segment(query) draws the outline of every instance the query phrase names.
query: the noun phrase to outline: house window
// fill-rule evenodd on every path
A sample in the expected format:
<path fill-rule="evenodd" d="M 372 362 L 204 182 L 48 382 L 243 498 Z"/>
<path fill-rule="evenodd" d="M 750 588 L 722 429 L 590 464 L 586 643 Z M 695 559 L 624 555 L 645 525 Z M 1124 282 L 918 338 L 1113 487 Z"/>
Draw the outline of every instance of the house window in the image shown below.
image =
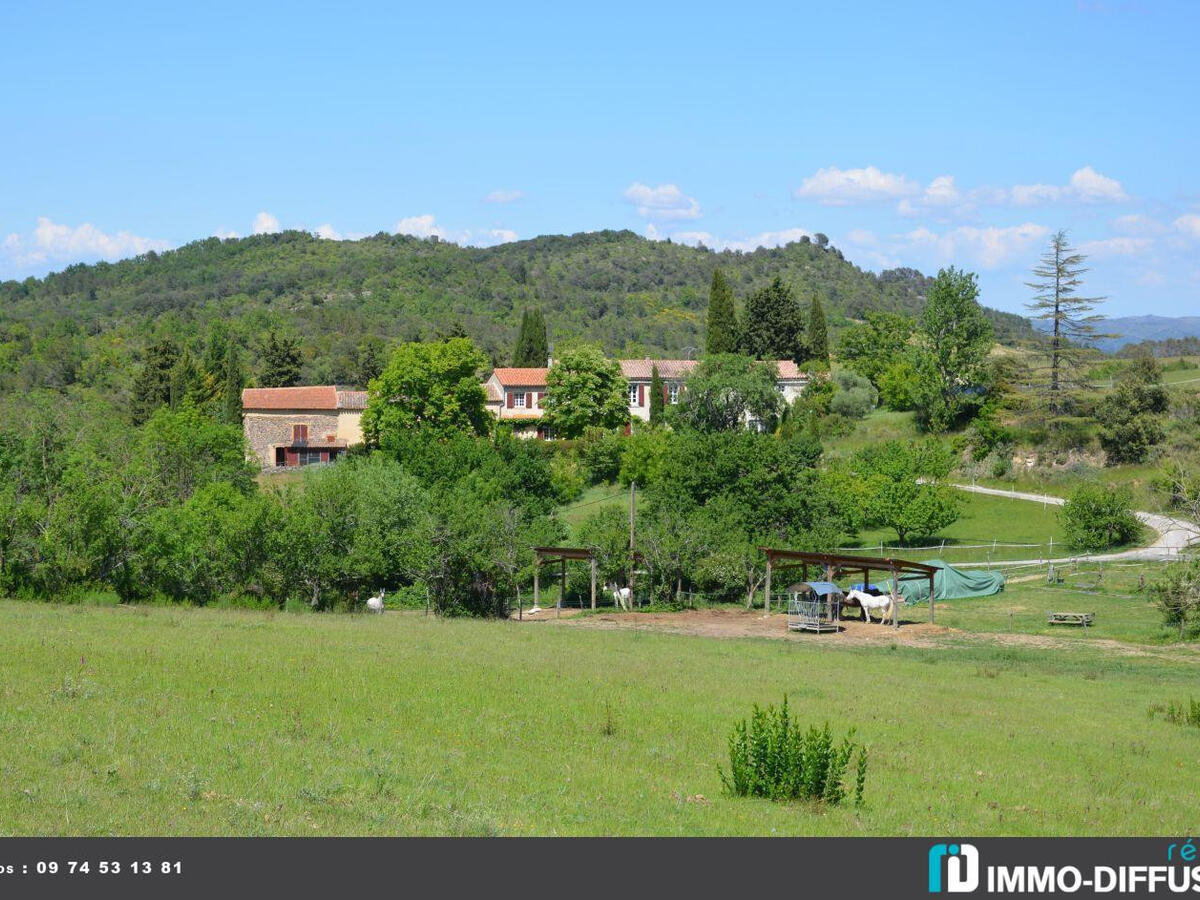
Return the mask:
<path fill-rule="evenodd" d="M 514 407 L 521 409 L 526 408 L 527 396 L 526 392 L 517 392 L 514 396 Z"/>
<path fill-rule="evenodd" d="M 638 399 L 638 386 L 634 384 L 629 384 L 629 404 L 631 407 L 635 407 L 639 406 Z"/>
<path fill-rule="evenodd" d="M 308 424 L 294 424 L 292 428 L 292 435 L 293 443 L 302 443 L 308 440 Z"/>
<path fill-rule="evenodd" d="M 668 398 L 668 402 L 671 404 L 678 404 L 679 390 L 680 386 L 678 382 L 672 382 L 667 386 Z"/>

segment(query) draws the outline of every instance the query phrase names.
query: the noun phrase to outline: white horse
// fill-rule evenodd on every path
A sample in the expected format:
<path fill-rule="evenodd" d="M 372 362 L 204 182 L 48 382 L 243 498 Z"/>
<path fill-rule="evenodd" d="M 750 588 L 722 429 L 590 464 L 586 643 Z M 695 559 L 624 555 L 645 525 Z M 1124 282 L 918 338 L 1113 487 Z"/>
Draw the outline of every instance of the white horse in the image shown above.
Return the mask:
<path fill-rule="evenodd" d="M 384 610 L 384 598 L 387 591 L 381 590 L 379 594 L 368 598 L 366 604 L 369 611 L 381 614 Z"/>
<path fill-rule="evenodd" d="M 610 582 L 605 585 L 606 590 L 610 592 L 614 600 L 615 605 L 626 610 L 630 609 L 632 594 L 630 587 L 622 587 L 618 588 L 615 584 Z"/>
<path fill-rule="evenodd" d="M 876 596 L 861 590 L 851 590 L 846 596 L 848 601 L 856 601 L 862 610 L 864 618 L 867 622 L 871 622 L 871 611 L 879 613 L 881 623 L 892 617 L 894 613 L 894 605 L 892 597 L 888 595 Z"/>

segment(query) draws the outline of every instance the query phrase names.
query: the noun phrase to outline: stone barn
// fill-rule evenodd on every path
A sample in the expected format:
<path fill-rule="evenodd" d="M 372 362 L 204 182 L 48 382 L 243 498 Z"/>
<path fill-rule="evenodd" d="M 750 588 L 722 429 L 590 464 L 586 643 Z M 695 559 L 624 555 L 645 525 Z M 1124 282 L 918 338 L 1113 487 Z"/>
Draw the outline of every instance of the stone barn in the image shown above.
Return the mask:
<path fill-rule="evenodd" d="M 340 389 L 335 386 L 299 386 L 283 388 L 247 388 L 242 395 L 244 433 L 250 450 L 263 469 L 294 467 L 334 461 L 350 447 L 362 442 L 361 416 L 367 401 L 367 392 Z"/>

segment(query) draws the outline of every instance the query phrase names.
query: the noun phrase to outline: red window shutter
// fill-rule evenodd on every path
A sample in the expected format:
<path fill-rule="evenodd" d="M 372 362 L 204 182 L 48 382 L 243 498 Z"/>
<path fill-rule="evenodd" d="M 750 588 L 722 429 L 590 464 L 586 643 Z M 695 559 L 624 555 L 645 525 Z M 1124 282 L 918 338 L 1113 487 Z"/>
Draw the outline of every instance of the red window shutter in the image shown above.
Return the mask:
<path fill-rule="evenodd" d="M 664 403 L 668 402 L 669 400 L 668 386 L 665 382 L 661 386 L 662 396 Z"/>
<path fill-rule="evenodd" d="M 532 408 L 532 399 L 531 401 L 532 394 L 526 391 L 525 396 L 525 408 L 527 409 Z"/>
<path fill-rule="evenodd" d="M 645 405 L 645 384 L 639 384 L 638 389 L 638 406 L 640 407 Z"/>
<path fill-rule="evenodd" d="M 511 409 L 514 408 L 515 396 L 514 392 L 507 392 L 507 408 Z"/>
<path fill-rule="evenodd" d="M 299 442 L 306 441 L 308 437 L 308 426 L 305 424 L 295 424 L 293 427 L 293 442 Z"/>

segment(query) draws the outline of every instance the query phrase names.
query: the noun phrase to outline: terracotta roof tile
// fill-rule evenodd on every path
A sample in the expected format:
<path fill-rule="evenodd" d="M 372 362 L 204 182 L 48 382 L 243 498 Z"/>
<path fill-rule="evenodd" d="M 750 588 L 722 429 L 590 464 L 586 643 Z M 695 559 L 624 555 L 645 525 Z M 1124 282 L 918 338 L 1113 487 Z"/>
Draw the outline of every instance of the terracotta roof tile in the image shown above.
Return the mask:
<path fill-rule="evenodd" d="M 504 387 L 545 387 L 548 369 L 544 367 L 532 368 L 506 367 L 497 367 L 493 373 L 496 379 Z"/>
<path fill-rule="evenodd" d="M 337 388 L 331 386 L 303 386 L 279 388 L 247 388 L 242 391 L 242 404 L 244 409 L 253 410 L 287 410 L 291 409 L 322 410 L 336 410 L 339 406 Z"/>

